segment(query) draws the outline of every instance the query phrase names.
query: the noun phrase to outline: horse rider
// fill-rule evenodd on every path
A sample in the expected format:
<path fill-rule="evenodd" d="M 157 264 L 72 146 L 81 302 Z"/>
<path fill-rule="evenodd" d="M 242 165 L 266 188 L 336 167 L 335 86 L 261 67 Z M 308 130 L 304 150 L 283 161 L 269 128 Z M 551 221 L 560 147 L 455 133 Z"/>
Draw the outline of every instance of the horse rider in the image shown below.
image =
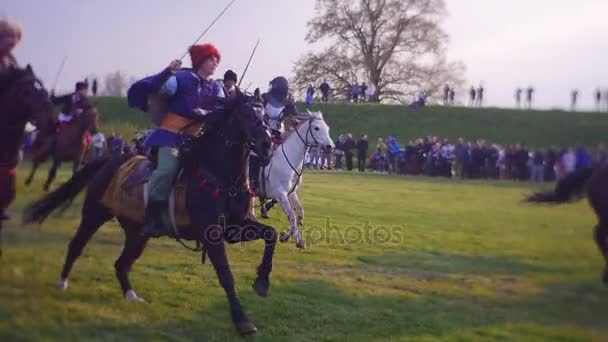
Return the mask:
<path fill-rule="evenodd" d="M 0 18 L 0 93 L 9 86 L 9 80 L 3 76 L 11 69 L 17 67 L 17 62 L 12 53 L 13 50 L 20 41 L 22 36 L 22 32 L 20 26 L 15 22 L 6 18 Z M 11 202 L 15 194 L 15 168 L 17 164 L 17 159 L 6 164 L 0 164 L 0 205 Z M 0 206 L 0 220 L 4 220 L 9 219 L 9 215 Z"/>
<path fill-rule="evenodd" d="M 264 105 L 265 111 L 269 118 L 273 141 L 276 145 L 282 143 L 281 135 L 284 129 L 283 124 L 284 119 L 297 114 L 295 103 L 288 93 L 289 85 L 285 77 L 280 76 L 273 79 L 270 83 L 270 87 L 267 93 L 261 95 Z M 260 191 L 259 175 L 261 164 L 257 155 L 253 151 L 250 152 L 249 169 L 250 182 L 255 191 Z"/>
<path fill-rule="evenodd" d="M 92 107 L 87 95 L 88 91 L 88 85 L 84 82 L 77 82 L 75 86 L 75 92 L 61 96 L 56 96 L 52 91 L 50 99 L 52 103 L 56 105 L 62 105 L 61 112 L 58 114 L 57 119 L 59 129 L 72 120 L 74 115 L 78 115 L 82 113 L 85 108 Z"/>
<path fill-rule="evenodd" d="M 223 82 L 223 90 L 225 94 L 226 98 L 231 98 L 236 96 L 240 94 L 241 92 L 237 85 L 238 80 L 237 75 L 234 71 L 230 70 L 227 70 L 224 75 Z"/>
<path fill-rule="evenodd" d="M 181 61 L 177 60 L 170 63 L 168 67 L 158 74 L 139 81 L 133 84 L 128 91 L 128 100 L 129 106 L 138 108 L 144 111 L 149 111 L 148 97 L 161 95 L 166 98 L 166 110 L 157 117 L 152 117 L 153 121 L 159 127 L 148 136 L 144 144 L 148 148 L 157 149 L 157 166 L 150 179 L 149 184 L 148 202 L 145 210 L 144 231 L 144 236 L 153 237 L 159 237 L 168 233 L 171 226 L 168 211 L 168 201 L 172 185 L 179 168 L 179 152 L 180 132 L 194 137 L 200 133 L 202 126 L 202 121 L 218 104 L 225 96 L 221 85 L 211 78 L 220 62 L 221 56 L 217 48 L 211 44 L 199 44 L 190 47 L 189 52 L 192 63 L 192 69 L 181 69 Z"/>

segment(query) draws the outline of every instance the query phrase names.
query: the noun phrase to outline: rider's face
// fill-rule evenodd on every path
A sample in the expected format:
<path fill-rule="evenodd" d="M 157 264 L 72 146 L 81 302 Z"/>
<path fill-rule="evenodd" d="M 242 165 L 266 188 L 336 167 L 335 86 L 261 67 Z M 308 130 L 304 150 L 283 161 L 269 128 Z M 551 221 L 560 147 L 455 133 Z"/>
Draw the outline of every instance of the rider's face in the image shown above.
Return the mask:
<path fill-rule="evenodd" d="M 6 55 L 11 52 L 14 47 L 15 47 L 19 40 L 18 37 L 13 34 L 7 33 L 5 34 L 0 35 L 0 56 L 2 56 Z"/>
<path fill-rule="evenodd" d="M 199 67 L 198 71 L 199 75 L 205 78 L 207 78 L 213 75 L 219 63 L 217 58 L 214 56 L 210 56 L 212 57 L 207 58 Z"/>

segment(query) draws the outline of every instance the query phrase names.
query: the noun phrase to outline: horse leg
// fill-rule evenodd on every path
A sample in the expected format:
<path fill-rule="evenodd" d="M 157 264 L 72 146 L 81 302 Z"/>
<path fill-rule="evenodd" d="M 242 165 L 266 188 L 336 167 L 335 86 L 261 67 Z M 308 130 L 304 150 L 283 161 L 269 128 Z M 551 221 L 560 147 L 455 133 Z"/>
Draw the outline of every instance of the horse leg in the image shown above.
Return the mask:
<path fill-rule="evenodd" d="M 596 227 L 594 237 L 597 245 L 605 260 L 605 265 L 603 277 L 603 282 L 608 285 L 608 226 L 600 222 Z"/>
<path fill-rule="evenodd" d="M 253 323 L 251 323 L 243 311 L 235 290 L 234 280 L 226 254 L 223 231 L 223 227 L 217 224 L 196 224 L 197 227 L 201 227 L 203 231 L 201 240 L 208 256 L 214 268 L 222 287 L 223 287 L 228 298 L 231 316 L 237 330 L 242 334 L 254 333 L 258 330 Z"/>
<path fill-rule="evenodd" d="M 270 284 L 269 277 L 272 270 L 272 262 L 277 240 L 277 232 L 273 227 L 266 225 L 255 220 L 246 219 L 241 225 L 232 225 L 227 227 L 225 239 L 230 243 L 253 241 L 259 239 L 264 239 L 265 246 L 262 260 L 257 270 L 257 277 L 253 284 L 253 288 L 257 294 L 263 297 L 267 296 Z"/>
<path fill-rule="evenodd" d="M 304 242 L 302 241 L 300 233 L 297 227 L 297 220 L 293 212 L 293 209 L 289 201 L 287 193 L 283 192 L 278 195 L 276 199 L 281 206 L 284 212 L 287 217 L 290 224 L 290 231 L 286 232 L 281 235 L 280 240 L 283 243 L 287 242 L 292 234 L 296 239 L 296 248 L 304 248 Z"/>
<path fill-rule="evenodd" d="M 299 199 L 299 197 L 297 193 L 297 191 L 293 191 L 288 197 L 291 205 L 296 211 L 298 215 L 297 220 L 297 224 L 300 225 L 302 224 L 302 221 L 304 217 L 304 211 Z"/>
<path fill-rule="evenodd" d="M 38 160 L 34 159 L 30 173 L 25 182 L 25 185 L 30 185 L 33 180 L 34 176 L 35 173 L 39 165 L 39 164 Z"/>
<path fill-rule="evenodd" d="M 125 232 L 126 240 L 122 253 L 115 263 L 115 273 L 125 297 L 128 301 L 139 302 L 145 302 L 144 298 L 140 298 L 132 288 L 128 275 L 132 266 L 135 262 L 142 254 L 148 242 L 148 238 L 142 235 L 142 225 L 137 223 L 122 219 L 118 219 Z"/>
<path fill-rule="evenodd" d="M 60 290 L 66 290 L 68 285 L 67 280 L 70 272 L 76 260 L 82 253 L 85 246 L 91 238 L 103 224 L 112 218 L 112 215 L 109 210 L 88 196 L 87 197 L 83 209 L 81 222 L 76 233 L 69 244 L 67 256 L 59 279 L 57 285 Z"/>
<path fill-rule="evenodd" d="M 81 165 L 81 158 L 76 158 L 78 159 L 73 160 L 73 164 L 72 169 L 74 175 L 79 169 Z"/>
<path fill-rule="evenodd" d="M 61 163 L 61 162 L 56 159 L 53 159 L 53 163 L 49 171 L 47 180 L 44 185 L 43 189 L 45 190 L 43 191 L 48 191 L 51 183 L 53 182 L 56 176 L 57 169 L 58 169 Z"/>

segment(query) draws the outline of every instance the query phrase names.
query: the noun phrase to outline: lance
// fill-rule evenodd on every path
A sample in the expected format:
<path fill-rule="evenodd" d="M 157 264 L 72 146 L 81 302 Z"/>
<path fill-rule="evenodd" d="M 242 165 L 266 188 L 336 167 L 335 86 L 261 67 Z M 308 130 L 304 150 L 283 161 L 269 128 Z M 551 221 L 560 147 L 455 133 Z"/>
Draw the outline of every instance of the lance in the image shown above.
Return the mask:
<path fill-rule="evenodd" d="M 220 13 L 210 24 L 198 37 L 194 42 L 192 45 L 196 45 L 197 43 L 211 28 L 223 15 L 236 1 L 237 0 L 232 0 Z M 189 49 L 182 55 L 183 56 L 179 59 L 182 60 L 188 55 L 189 51 Z"/>
<path fill-rule="evenodd" d="M 52 89 L 53 93 L 56 87 L 60 76 L 62 72 L 67 60 L 67 56 L 64 56 L 64 57 L 57 73 L 55 77 Z"/>
<path fill-rule="evenodd" d="M 260 39 L 258 39 L 251 54 L 244 70 L 237 85 L 237 87 L 240 87 L 241 83 L 243 80 L 246 74 L 251 62 L 254 55 L 260 42 Z"/>

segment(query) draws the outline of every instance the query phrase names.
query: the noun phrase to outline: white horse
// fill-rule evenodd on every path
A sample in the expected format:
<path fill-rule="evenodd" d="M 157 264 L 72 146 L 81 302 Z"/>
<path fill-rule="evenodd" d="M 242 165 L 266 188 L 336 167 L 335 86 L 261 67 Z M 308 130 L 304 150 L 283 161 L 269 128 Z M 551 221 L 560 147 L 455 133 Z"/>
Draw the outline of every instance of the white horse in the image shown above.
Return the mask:
<path fill-rule="evenodd" d="M 329 127 L 325 122 L 321 112 L 312 112 L 308 111 L 308 115 L 297 117 L 301 120 L 293 131 L 289 132 L 283 143 L 277 146 L 270 161 L 269 165 L 260 172 L 259 181 L 261 191 L 260 198 L 274 199 L 280 204 L 289 221 L 290 229 L 281 235 L 280 242 L 287 242 L 290 236 L 294 236 L 297 248 L 304 248 L 304 243 L 298 227 L 304 216 L 304 212 L 298 197 L 297 191 L 302 183 L 302 175 L 303 165 L 307 150 L 310 146 L 314 145 L 334 149 L 334 143 L 329 134 Z M 297 219 L 294 213 L 294 207 L 297 212 Z M 252 207 L 252 215 L 254 215 L 254 208 Z"/>

